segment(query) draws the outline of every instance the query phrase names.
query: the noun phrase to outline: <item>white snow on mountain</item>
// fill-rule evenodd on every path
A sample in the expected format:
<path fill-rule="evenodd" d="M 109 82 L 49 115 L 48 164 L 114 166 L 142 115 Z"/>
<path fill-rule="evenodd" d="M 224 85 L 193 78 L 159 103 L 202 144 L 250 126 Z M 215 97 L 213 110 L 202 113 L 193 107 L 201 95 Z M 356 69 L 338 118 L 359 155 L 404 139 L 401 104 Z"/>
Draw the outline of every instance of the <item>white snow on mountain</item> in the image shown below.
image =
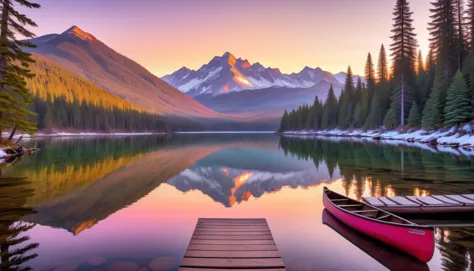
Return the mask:
<path fill-rule="evenodd" d="M 193 97 L 205 94 L 215 96 L 230 92 L 252 89 L 262 89 L 274 87 L 299 88 L 309 88 L 314 86 L 323 81 L 334 84 L 339 87 L 345 82 L 345 73 L 339 73 L 334 75 L 319 68 L 314 68 L 306 67 L 298 73 L 285 74 L 280 72 L 278 68 L 265 67 L 259 63 L 251 64 L 247 59 L 237 58 L 228 51 L 221 56 L 215 57 L 208 63 L 197 70 L 191 70 L 184 67 L 169 75 L 164 76 L 162 79 L 173 86 Z M 354 76 L 354 83 L 358 77 Z"/>

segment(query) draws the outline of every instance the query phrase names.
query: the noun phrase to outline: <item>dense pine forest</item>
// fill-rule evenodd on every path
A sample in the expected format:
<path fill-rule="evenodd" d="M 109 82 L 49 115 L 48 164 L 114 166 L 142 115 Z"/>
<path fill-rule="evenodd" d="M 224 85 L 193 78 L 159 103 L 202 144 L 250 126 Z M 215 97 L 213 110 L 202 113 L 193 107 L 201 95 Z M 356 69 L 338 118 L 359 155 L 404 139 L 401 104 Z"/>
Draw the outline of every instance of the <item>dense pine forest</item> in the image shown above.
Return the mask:
<path fill-rule="evenodd" d="M 430 32 L 430 48 L 425 59 L 419 50 L 413 22 L 414 15 L 410 8 L 408 0 L 397 0 L 393 13 L 393 25 L 389 55 L 382 44 L 376 64 L 369 52 L 365 66 L 365 81 L 354 82 L 350 66 L 340 97 L 336 97 L 332 86 L 328 92 L 327 98 L 324 102 L 316 98 L 312 105 L 303 105 L 289 112 L 285 111 L 281 120 L 280 131 L 311 129 L 315 130 L 334 129 L 372 129 L 382 127 L 389 129 L 409 127 L 430 130 L 456 126 L 474 119 L 474 0 L 434 0 L 430 5 L 431 19 L 427 27 Z M 391 60 L 389 68 L 389 56 Z"/>
<path fill-rule="evenodd" d="M 35 101 L 30 109 L 37 114 L 35 117 L 38 129 L 48 132 L 57 129 L 62 131 L 67 130 L 109 132 L 119 131 L 123 132 L 144 131 L 153 132 L 170 131 L 170 127 L 163 118 L 158 115 L 145 112 L 128 101 L 120 98 L 71 72 L 60 67 L 56 64 L 36 54 L 32 57 L 36 60 L 30 67 L 35 76 L 27 81 L 27 85 Z"/>

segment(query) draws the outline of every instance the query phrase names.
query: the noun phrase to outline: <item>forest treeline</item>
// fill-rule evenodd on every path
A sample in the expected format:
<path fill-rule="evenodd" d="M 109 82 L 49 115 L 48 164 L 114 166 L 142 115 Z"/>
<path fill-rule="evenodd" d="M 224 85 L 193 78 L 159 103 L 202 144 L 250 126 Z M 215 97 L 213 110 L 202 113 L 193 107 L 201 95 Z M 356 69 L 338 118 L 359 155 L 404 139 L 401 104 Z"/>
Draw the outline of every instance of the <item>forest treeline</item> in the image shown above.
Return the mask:
<path fill-rule="evenodd" d="M 35 76 L 27 80 L 27 85 L 35 101 L 30 109 L 37 114 L 35 117 L 38 129 L 45 131 L 51 131 L 52 129 L 65 130 L 92 131 L 109 132 L 119 131 L 126 132 L 141 131 L 156 132 L 169 131 L 171 128 L 161 116 L 144 111 L 130 102 L 119 97 L 82 78 L 77 75 L 62 68 L 56 64 L 38 55 L 34 55 L 35 62 L 30 67 Z"/>
<path fill-rule="evenodd" d="M 172 131 L 168 121 L 162 116 L 145 111 L 128 101 L 101 88 L 39 55 L 29 53 L 25 50 L 36 46 L 27 40 L 36 36 L 30 29 L 37 26 L 35 22 L 19 11 L 17 7 L 22 6 L 26 9 L 39 9 L 40 5 L 33 2 L 26 2 L 22 0 L 6 0 L 0 6 L 0 12 L 2 13 L 0 35 L 0 142 L 3 132 L 10 132 L 8 139 L 12 139 L 16 131 L 33 134 L 38 130 L 44 130 L 51 131 L 55 128 L 63 130 L 114 132 L 133 132 L 138 131 L 157 132 Z M 20 40 L 16 37 L 20 36 L 26 40 Z"/>
<path fill-rule="evenodd" d="M 419 127 L 429 130 L 454 126 L 474 119 L 474 0 L 435 0 L 430 3 L 430 21 L 428 27 L 430 33 L 429 50 L 425 60 L 419 50 L 413 23 L 414 16 L 410 9 L 409 0 L 397 0 L 393 13 L 393 25 L 390 48 L 391 67 L 383 44 L 375 64 L 369 52 L 365 66 L 365 81 L 354 82 L 350 65 L 348 69 L 344 86 L 339 97 L 336 96 L 332 85 L 324 102 L 316 97 L 313 105 L 303 105 L 289 112 L 285 111 L 280 122 L 280 131 L 311 129 L 319 130 L 326 129 L 352 129 L 356 128 L 371 129 L 382 127 L 393 129 L 397 127 Z"/>

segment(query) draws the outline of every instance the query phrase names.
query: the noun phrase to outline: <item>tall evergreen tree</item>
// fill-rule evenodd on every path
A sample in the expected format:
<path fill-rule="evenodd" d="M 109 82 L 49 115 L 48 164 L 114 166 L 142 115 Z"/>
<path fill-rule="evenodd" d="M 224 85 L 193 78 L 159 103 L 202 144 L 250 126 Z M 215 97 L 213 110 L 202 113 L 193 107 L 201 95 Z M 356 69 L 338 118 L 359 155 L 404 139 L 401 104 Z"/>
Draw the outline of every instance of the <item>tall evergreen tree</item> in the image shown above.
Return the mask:
<path fill-rule="evenodd" d="M 34 102 L 30 93 L 26 86 L 25 78 L 31 78 L 35 75 L 30 72 L 29 64 L 34 62 L 30 54 L 23 51 L 22 47 L 35 47 L 29 42 L 17 40 L 16 35 L 20 35 L 26 38 L 32 38 L 36 36 L 27 27 L 36 27 L 36 23 L 16 9 L 15 5 L 19 5 L 25 8 L 39 8 L 41 5 L 25 0 L 2 0 L 0 24 L 0 139 L 4 129 L 10 129 L 22 131 L 31 134 L 36 131 L 36 123 L 30 120 L 34 113 L 26 108 Z"/>
<path fill-rule="evenodd" d="M 368 97 L 369 101 L 372 98 L 375 92 L 375 73 L 373 61 L 370 53 L 368 53 L 368 54 L 365 67 L 365 78 L 367 83 Z"/>
<path fill-rule="evenodd" d="M 324 103 L 323 114 L 321 124 L 321 128 L 324 129 L 335 128 L 337 124 L 338 115 L 337 117 L 338 109 L 338 102 L 334 92 L 333 86 L 331 84 L 328 94 L 325 104 Z"/>
<path fill-rule="evenodd" d="M 419 127 L 421 124 L 421 115 L 418 107 L 416 102 L 413 102 L 412 106 L 410 110 L 407 123 L 409 127 Z"/>
<path fill-rule="evenodd" d="M 413 13 L 411 11 L 407 0 L 397 0 L 393 14 L 394 14 L 392 36 L 391 53 L 393 64 L 392 69 L 392 73 L 394 77 L 393 85 L 395 86 L 392 96 L 391 106 L 392 112 L 400 122 L 403 127 L 406 117 L 412 105 L 415 82 L 414 74 L 415 76 L 416 51 L 417 45 L 416 36 L 412 25 L 413 21 L 412 17 Z M 401 112 L 398 114 L 395 112 Z"/>
<path fill-rule="evenodd" d="M 423 111 L 422 122 L 422 127 L 426 129 L 431 129 L 440 128 L 443 126 L 444 118 L 444 110 L 446 95 L 445 85 L 443 73 L 442 68 L 443 70 L 443 65 L 437 65 L 436 68 L 434 81 L 433 88 L 427 101 Z"/>
<path fill-rule="evenodd" d="M 458 66 L 458 59 L 456 51 L 457 45 L 457 39 L 455 27 L 454 0 L 436 0 L 430 4 L 432 4 L 431 13 L 431 22 L 429 23 L 430 39 L 430 48 L 432 49 L 436 63 L 441 66 L 441 74 L 444 78 L 444 86 L 447 88 L 451 82 L 452 77 Z"/>
<path fill-rule="evenodd" d="M 432 3 L 431 16 L 431 22 L 429 23 L 430 39 L 430 47 L 436 62 L 433 87 L 429 98 L 423 111 L 422 126 L 427 129 L 439 128 L 443 126 L 444 120 L 444 109 L 446 101 L 446 91 L 451 83 L 452 78 L 454 71 L 458 65 L 458 60 L 456 51 L 457 45 L 456 40 L 454 6 L 454 0 L 437 0 Z"/>
<path fill-rule="evenodd" d="M 463 62 L 468 53 L 467 48 L 467 44 L 466 37 L 464 29 L 465 29 L 464 14 L 465 14 L 464 9 L 464 0 L 454 0 L 454 13 L 455 29 L 456 33 L 455 33 L 457 40 L 456 44 L 457 62 L 457 70 L 462 70 Z"/>
<path fill-rule="evenodd" d="M 382 44 L 380 49 L 378 61 L 377 70 L 377 82 L 380 83 L 388 81 L 389 74 L 388 71 L 388 64 L 387 55 L 383 44 Z"/>
<path fill-rule="evenodd" d="M 463 77 L 461 72 L 457 72 L 454 77 L 453 81 L 448 91 L 446 101 L 446 105 L 444 109 L 445 117 L 444 123 L 446 127 L 450 127 L 454 125 L 458 125 L 459 123 L 468 121 L 471 117 L 471 113 L 473 110 L 471 103 L 471 94 Z"/>
<path fill-rule="evenodd" d="M 421 50 L 420 49 L 418 53 L 417 64 L 417 74 L 419 75 L 424 73 L 425 72 L 424 61 L 423 59 Z"/>
<path fill-rule="evenodd" d="M 352 124 L 353 113 L 355 108 L 355 101 L 356 103 L 353 75 L 350 65 L 347 70 L 344 88 L 341 94 L 339 101 L 339 119 L 338 123 L 339 127 L 344 129 L 349 128 Z"/>

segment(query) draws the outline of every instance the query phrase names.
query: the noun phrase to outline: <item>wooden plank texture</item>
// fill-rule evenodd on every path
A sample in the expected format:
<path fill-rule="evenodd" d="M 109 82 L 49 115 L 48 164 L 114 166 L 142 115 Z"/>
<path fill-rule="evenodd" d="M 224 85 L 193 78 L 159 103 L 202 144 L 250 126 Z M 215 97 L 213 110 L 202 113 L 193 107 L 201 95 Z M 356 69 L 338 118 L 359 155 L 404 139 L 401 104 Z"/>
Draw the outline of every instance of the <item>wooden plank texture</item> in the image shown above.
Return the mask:
<path fill-rule="evenodd" d="M 447 204 L 456 205 L 461 205 L 463 204 L 459 202 L 444 196 L 440 195 L 432 195 L 433 198 L 437 198 L 436 199 L 441 201 Z"/>
<path fill-rule="evenodd" d="M 184 271 L 201 270 L 199 271 L 222 270 L 250 270 L 283 271 L 285 267 L 272 236 L 271 232 L 265 219 L 206 219 L 200 218 L 197 223 L 193 234 L 181 264 L 180 270 Z"/>
<path fill-rule="evenodd" d="M 388 197 L 389 199 L 398 203 L 403 206 L 418 206 L 422 205 L 421 203 L 417 203 L 410 200 L 404 197 L 400 196 L 396 196 L 392 197 Z"/>
<path fill-rule="evenodd" d="M 390 206 L 397 206 L 398 204 L 392 201 L 385 197 L 379 197 L 378 199 L 384 203 L 385 205 Z"/>
<path fill-rule="evenodd" d="M 215 269 L 217 268 L 199 268 L 187 267 L 183 267 L 179 269 L 182 271 L 264 271 L 286 271 L 286 269 L 284 268 L 266 268 L 264 269 L 260 268 L 256 269 L 252 268 L 251 269 L 247 268 L 242 269 L 238 268 L 233 268 L 229 269 L 223 268 Z"/>
<path fill-rule="evenodd" d="M 184 257 L 205 258 L 279 258 L 280 256 L 279 251 L 187 251 Z"/>
<path fill-rule="evenodd" d="M 195 235 L 193 236 L 193 240 L 273 240 L 273 238 L 271 234 L 267 234 L 269 235 L 241 235 L 229 236 L 221 235 L 217 236 L 209 235 Z"/>
<path fill-rule="evenodd" d="M 276 251 L 277 247 L 274 245 L 205 245 L 195 244 L 192 244 L 188 245 L 188 250 L 219 250 L 240 251 L 266 251 L 264 250 Z"/>
<path fill-rule="evenodd" d="M 275 245 L 274 241 L 272 240 L 202 240 L 196 239 L 198 240 L 192 240 L 190 244 L 202 244 L 221 245 L 271 245 Z"/>
<path fill-rule="evenodd" d="M 384 203 L 379 200 L 375 197 L 363 197 L 363 200 L 369 204 L 377 207 L 384 207 L 385 205 Z"/>
<path fill-rule="evenodd" d="M 217 268 L 256 268 L 254 267 L 263 268 L 281 268 L 285 266 L 281 258 L 263 258 L 241 259 L 235 259 L 215 258 L 211 260 L 206 258 L 184 258 L 181 266 L 186 267 L 194 267 Z"/>

